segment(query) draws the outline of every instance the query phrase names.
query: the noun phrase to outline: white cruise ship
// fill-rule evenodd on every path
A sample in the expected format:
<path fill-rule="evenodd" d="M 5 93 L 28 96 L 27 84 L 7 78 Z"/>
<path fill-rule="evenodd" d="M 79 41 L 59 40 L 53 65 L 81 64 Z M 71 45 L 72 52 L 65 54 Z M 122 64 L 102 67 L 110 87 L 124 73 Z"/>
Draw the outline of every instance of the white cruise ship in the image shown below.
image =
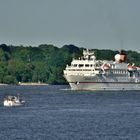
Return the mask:
<path fill-rule="evenodd" d="M 120 53 L 115 55 L 115 61 L 101 60 L 96 60 L 96 58 L 93 51 L 87 49 L 83 51 L 83 56 L 78 59 L 73 59 L 70 66 L 67 65 L 64 71 L 64 76 L 65 78 L 68 82 L 71 88 L 71 89 L 76 90 L 140 90 L 140 68 L 136 66 L 133 62 L 132 64 L 127 63 L 127 59 L 125 54 Z"/>

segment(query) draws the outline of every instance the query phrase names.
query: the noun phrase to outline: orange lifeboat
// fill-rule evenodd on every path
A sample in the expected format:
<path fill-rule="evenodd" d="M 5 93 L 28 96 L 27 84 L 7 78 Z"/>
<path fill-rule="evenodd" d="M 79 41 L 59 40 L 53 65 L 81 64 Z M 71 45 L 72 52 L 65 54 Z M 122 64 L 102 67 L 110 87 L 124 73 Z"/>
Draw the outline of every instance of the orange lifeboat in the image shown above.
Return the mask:
<path fill-rule="evenodd" d="M 133 72 L 137 70 L 137 67 L 135 66 L 130 65 L 127 67 L 128 71 L 129 71 Z"/>

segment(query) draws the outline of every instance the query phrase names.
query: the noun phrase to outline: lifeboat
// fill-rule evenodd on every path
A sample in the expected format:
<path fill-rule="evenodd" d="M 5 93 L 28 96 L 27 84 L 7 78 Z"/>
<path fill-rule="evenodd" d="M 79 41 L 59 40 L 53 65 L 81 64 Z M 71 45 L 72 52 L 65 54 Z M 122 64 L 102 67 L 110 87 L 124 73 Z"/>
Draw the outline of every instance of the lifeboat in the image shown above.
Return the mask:
<path fill-rule="evenodd" d="M 135 66 L 130 65 L 127 67 L 128 71 L 129 71 L 133 72 L 137 70 L 137 67 Z"/>
<path fill-rule="evenodd" d="M 106 63 L 104 64 L 103 65 L 103 69 L 106 70 L 110 69 L 110 64 Z"/>

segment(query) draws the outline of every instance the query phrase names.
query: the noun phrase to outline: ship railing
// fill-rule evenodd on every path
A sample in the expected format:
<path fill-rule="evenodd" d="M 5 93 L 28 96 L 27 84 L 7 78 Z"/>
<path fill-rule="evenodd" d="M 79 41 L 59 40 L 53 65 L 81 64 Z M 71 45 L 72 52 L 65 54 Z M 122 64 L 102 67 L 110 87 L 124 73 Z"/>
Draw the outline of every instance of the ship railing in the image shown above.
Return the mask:
<path fill-rule="evenodd" d="M 87 70 L 88 71 L 94 71 L 96 69 L 91 69 L 78 67 L 77 68 L 71 67 L 69 67 L 64 70 L 72 70 L 83 71 Z"/>

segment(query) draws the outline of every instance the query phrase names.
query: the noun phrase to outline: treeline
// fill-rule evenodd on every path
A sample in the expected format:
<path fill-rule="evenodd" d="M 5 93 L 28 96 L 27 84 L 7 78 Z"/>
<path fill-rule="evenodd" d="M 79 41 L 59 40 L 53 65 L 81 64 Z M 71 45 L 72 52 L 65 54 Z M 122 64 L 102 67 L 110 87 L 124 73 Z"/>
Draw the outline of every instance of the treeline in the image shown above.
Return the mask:
<path fill-rule="evenodd" d="M 3 44 L 1 44 L 0 47 L 0 83 L 13 84 L 17 84 L 20 82 L 39 82 L 51 84 L 65 84 L 67 83 L 64 78 L 63 75 L 63 69 L 65 68 L 66 64 L 70 64 L 72 60 L 72 58 L 77 58 L 81 56 L 84 48 L 80 48 L 73 45 L 66 45 L 61 48 L 59 48 L 53 45 L 42 44 L 37 47 L 27 46 L 29 47 L 21 46 L 15 46 Z M 97 59 L 102 59 L 111 60 L 115 57 L 113 56 L 119 51 L 107 50 L 102 50 L 94 49 L 95 54 Z M 125 51 L 127 55 L 128 61 L 134 62 L 137 66 L 140 66 L 140 53 L 139 53 L 132 51 Z"/>

